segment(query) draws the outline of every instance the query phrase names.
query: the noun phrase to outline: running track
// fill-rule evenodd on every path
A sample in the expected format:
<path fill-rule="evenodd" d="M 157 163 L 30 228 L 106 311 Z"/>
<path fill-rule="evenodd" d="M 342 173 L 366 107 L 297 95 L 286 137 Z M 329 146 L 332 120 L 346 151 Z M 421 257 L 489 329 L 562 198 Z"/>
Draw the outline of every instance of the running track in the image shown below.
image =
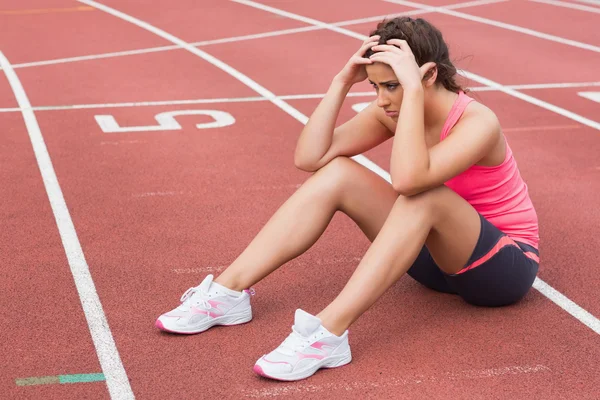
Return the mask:
<path fill-rule="evenodd" d="M 343 2 L 310 0 L 280 1 L 134 1 L 0 0 L 0 61 L 0 148 L 1 248 L 2 359 L 0 385 L 4 399 L 267 398 L 555 399 L 597 399 L 600 395 L 600 299 L 598 295 L 600 156 L 600 3 L 544 0 L 495 0 L 461 3 L 457 0 Z M 350 329 L 354 360 L 348 367 L 318 373 L 308 380 L 294 383 L 273 382 L 257 377 L 251 369 L 256 359 L 279 343 L 289 332 L 296 307 L 316 313 L 338 294 L 369 244 L 358 229 L 344 215 L 338 215 L 315 247 L 256 286 L 254 322 L 233 328 L 217 328 L 191 338 L 162 334 L 153 327 L 156 316 L 175 306 L 181 293 L 210 273 L 217 273 L 239 253 L 284 200 L 310 175 L 293 168 L 293 152 L 297 136 L 331 79 L 382 16 L 406 12 L 428 18 L 443 31 L 475 97 L 498 112 L 540 216 L 542 263 L 536 288 L 520 304 L 499 310 L 469 307 L 458 298 L 425 290 L 409 278 L 403 278 Z M 357 159 L 384 175 L 389 166 L 389 142 Z M 357 85 L 342 110 L 340 122 L 351 117 L 357 104 L 374 100 L 367 84 Z M 112 116 L 120 127 L 142 127 L 135 131 L 105 133 L 97 116 Z M 192 110 L 153 129 L 157 114 Z M 59 384 L 68 379 L 94 382 Z"/>

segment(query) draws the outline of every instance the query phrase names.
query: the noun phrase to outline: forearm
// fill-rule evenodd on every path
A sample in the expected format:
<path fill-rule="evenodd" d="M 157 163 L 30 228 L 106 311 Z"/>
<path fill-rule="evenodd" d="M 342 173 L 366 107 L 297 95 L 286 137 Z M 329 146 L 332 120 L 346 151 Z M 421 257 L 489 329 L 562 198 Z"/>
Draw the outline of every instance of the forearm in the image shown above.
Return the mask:
<path fill-rule="evenodd" d="M 414 89 L 405 89 L 393 144 L 390 167 L 392 180 L 395 187 L 404 187 L 413 185 L 429 170 L 429 151 L 426 144 L 424 130 L 424 96 L 422 86 Z"/>
<path fill-rule="evenodd" d="M 317 163 L 327 152 L 331 145 L 336 121 L 341 107 L 345 98 L 352 85 L 345 84 L 336 78 L 334 78 L 326 94 L 313 113 L 302 131 L 297 143 L 295 154 L 295 164 L 298 166 L 309 166 Z"/>

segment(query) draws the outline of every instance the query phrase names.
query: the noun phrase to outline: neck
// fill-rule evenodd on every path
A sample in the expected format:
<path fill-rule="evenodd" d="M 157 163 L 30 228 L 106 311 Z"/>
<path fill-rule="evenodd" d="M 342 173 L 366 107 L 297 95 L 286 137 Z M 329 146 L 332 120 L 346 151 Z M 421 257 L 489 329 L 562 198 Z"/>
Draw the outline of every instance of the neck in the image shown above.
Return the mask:
<path fill-rule="evenodd" d="M 458 94 L 450 91 L 442 87 L 432 87 L 428 89 L 431 91 L 425 97 L 425 109 L 424 122 L 426 131 L 441 129 L 447 118 L 453 105 L 458 97 Z"/>

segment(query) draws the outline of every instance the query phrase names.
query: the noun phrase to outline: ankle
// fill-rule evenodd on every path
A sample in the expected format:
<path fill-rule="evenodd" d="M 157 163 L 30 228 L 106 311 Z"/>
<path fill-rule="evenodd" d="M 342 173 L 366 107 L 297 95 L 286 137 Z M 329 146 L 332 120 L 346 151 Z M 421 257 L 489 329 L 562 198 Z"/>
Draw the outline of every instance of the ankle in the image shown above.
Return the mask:
<path fill-rule="evenodd" d="M 222 275 L 221 275 L 212 281 L 230 290 L 238 292 L 242 292 L 247 287 L 241 287 L 241 285 L 236 281 L 231 279 L 227 279 L 227 277 L 223 277 Z"/>
<path fill-rule="evenodd" d="M 349 326 L 348 324 L 338 318 L 328 316 L 327 314 L 318 314 L 317 316 L 321 321 L 322 326 L 328 331 L 334 335 L 338 336 L 338 337 L 342 336 Z"/>

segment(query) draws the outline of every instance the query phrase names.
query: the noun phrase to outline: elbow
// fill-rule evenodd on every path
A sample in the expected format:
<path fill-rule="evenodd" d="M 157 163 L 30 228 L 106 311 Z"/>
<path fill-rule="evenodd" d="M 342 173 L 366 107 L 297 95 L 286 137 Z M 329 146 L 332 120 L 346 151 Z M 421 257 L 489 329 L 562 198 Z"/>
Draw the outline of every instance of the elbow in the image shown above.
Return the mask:
<path fill-rule="evenodd" d="M 315 172 L 318 168 L 318 166 L 314 163 L 303 159 L 297 156 L 295 156 L 294 160 L 294 164 L 297 169 L 307 172 Z"/>
<path fill-rule="evenodd" d="M 391 181 L 392 179 L 392 186 L 395 191 L 399 194 L 403 196 L 408 197 L 413 196 L 423 191 L 417 180 L 409 177 L 396 177 L 392 176 Z"/>

